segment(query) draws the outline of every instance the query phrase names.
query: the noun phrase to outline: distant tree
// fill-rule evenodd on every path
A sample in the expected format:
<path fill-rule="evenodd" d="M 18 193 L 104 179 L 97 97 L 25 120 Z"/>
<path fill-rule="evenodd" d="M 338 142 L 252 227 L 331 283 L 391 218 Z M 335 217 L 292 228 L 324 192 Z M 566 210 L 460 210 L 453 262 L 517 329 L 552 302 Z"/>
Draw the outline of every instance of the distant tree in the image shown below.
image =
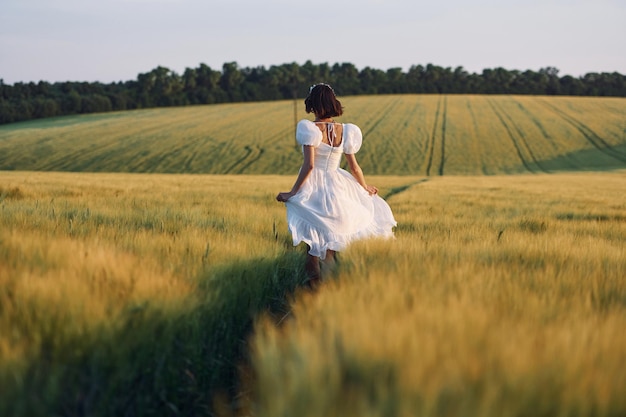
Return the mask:
<path fill-rule="evenodd" d="M 69 90 L 63 97 L 61 101 L 61 110 L 63 114 L 73 114 L 81 112 L 81 98 L 79 94 L 73 89 Z"/>
<path fill-rule="evenodd" d="M 407 85 L 410 92 L 419 94 L 425 92 L 424 86 L 424 82 L 425 68 L 421 65 L 412 65 L 409 69 L 407 73 Z"/>
<path fill-rule="evenodd" d="M 32 118 L 43 118 L 56 116 L 60 114 L 60 110 L 58 105 L 56 101 L 50 98 L 46 98 L 38 97 L 32 101 Z"/>
<path fill-rule="evenodd" d="M 6 99 L 0 98 L 0 124 L 4 124 L 9 123 L 16 121 L 15 108 L 14 106 L 10 104 Z"/>
<path fill-rule="evenodd" d="M 242 101 L 241 85 L 244 80 L 243 75 L 236 62 L 231 62 L 223 64 L 222 73 L 220 80 L 220 85 L 221 87 L 228 97 L 230 101 L 235 102 Z"/>
<path fill-rule="evenodd" d="M 358 75 L 360 74 L 358 70 L 352 63 L 345 63 L 339 64 L 337 63 L 331 67 L 330 76 L 332 78 L 332 82 L 339 95 L 351 95 L 358 94 L 360 88 Z"/>
<path fill-rule="evenodd" d="M 405 75 L 400 67 L 396 67 L 386 70 L 387 92 L 393 94 L 402 94 L 408 92 L 408 88 Z"/>
<path fill-rule="evenodd" d="M 387 93 L 385 87 L 387 83 L 387 73 L 383 71 L 378 69 L 374 69 L 370 67 L 365 67 L 359 74 L 359 90 L 361 94 L 370 94 Z"/>
<path fill-rule="evenodd" d="M 463 67 L 445 68 L 431 64 L 411 66 L 407 72 L 397 67 L 384 70 L 367 67 L 360 70 L 350 63 L 336 63 L 331 66 L 327 63 L 314 64 L 310 60 L 301 65 L 294 62 L 278 65 L 240 68 L 236 62 L 224 63 L 220 72 L 202 63 L 196 68 L 186 68 L 182 76 L 161 65 L 146 73 L 140 73 L 135 80 L 108 84 L 81 82 L 50 83 L 45 81 L 7 84 L 0 78 L 0 124 L 58 115 L 109 111 L 153 107 L 245 101 L 292 99 L 305 96 L 311 83 L 330 82 L 340 95 L 425 93 L 446 94 L 452 93 L 614 96 L 626 97 L 626 76 L 618 73 L 588 73 L 581 77 L 560 76 L 556 67 L 545 67 L 537 71 L 520 71 L 501 68 L 485 69 L 480 73 L 468 73 Z"/>
<path fill-rule="evenodd" d="M 323 82 L 330 82 L 330 66 L 326 63 L 318 64 L 314 64 L 309 60 L 304 63 L 301 67 L 301 72 L 303 79 L 304 87 L 308 87 L 316 83 Z M 306 89 L 301 87 L 300 91 L 304 91 Z"/>
<path fill-rule="evenodd" d="M 304 75 L 300 72 L 300 66 L 296 63 L 292 63 L 285 66 L 285 73 L 286 77 L 284 85 L 283 96 L 286 98 L 291 98 L 295 99 L 298 95 L 298 91 L 301 87 L 305 79 Z"/>
<path fill-rule="evenodd" d="M 183 74 L 182 78 L 183 86 L 183 90 L 187 100 L 191 104 L 198 104 L 199 102 L 198 97 L 194 94 L 197 88 L 197 73 L 195 69 L 190 68 L 186 68 Z"/>
<path fill-rule="evenodd" d="M 221 76 L 221 72 L 213 70 L 205 64 L 201 64 L 196 70 L 196 78 L 197 90 L 195 94 L 198 99 L 199 103 L 205 104 L 209 104 L 226 101 L 225 95 L 219 84 Z"/>
<path fill-rule="evenodd" d="M 559 70 L 554 67 L 547 67 L 539 69 L 539 73 L 543 76 L 543 78 L 545 85 L 545 94 L 552 95 L 556 95 L 560 93 L 560 82 L 558 76 Z"/>
<path fill-rule="evenodd" d="M 28 120 L 34 118 L 33 106 L 31 100 L 26 99 L 22 99 L 17 102 L 16 109 L 17 109 L 16 114 L 16 121 Z"/>
<path fill-rule="evenodd" d="M 616 72 L 610 73 L 602 73 L 603 77 L 604 92 L 606 96 L 626 96 L 626 77 Z"/>
<path fill-rule="evenodd" d="M 423 74 L 422 78 L 424 89 L 423 93 L 443 93 L 442 83 L 444 76 L 444 68 L 431 64 L 427 64 L 422 74 Z"/>
<path fill-rule="evenodd" d="M 587 73 L 582 79 L 585 86 L 585 95 L 604 96 L 626 96 L 626 77 L 615 72 L 613 73 Z"/>
<path fill-rule="evenodd" d="M 568 75 L 562 77 L 559 82 L 560 86 L 559 90 L 562 94 L 571 95 L 580 95 L 584 94 L 584 84 L 581 80 Z"/>
<path fill-rule="evenodd" d="M 484 69 L 482 73 L 484 91 L 481 91 L 486 94 L 502 94 L 507 93 L 510 91 L 515 79 L 516 74 L 509 71 L 503 68 L 499 67 L 494 69 Z"/>
<path fill-rule="evenodd" d="M 464 94 L 470 92 L 472 86 L 470 80 L 470 74 L 461 66 L 459 66 L 454 69 L 452 76 L 451 90 L 455 93 Z"/>

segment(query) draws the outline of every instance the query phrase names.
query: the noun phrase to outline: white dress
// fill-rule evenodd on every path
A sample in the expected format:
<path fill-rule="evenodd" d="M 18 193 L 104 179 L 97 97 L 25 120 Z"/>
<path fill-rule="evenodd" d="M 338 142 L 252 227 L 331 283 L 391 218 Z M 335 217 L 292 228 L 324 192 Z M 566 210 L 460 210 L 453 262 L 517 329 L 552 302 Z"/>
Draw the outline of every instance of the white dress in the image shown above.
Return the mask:
<path fill-rule="evenodd" d="M 309 254 L 325 259 L 327 250 L 340 251 L 346 248 L 352 241 L 372 237 L 393 238 L 393 229 L 397 224 L 388 204 L 379 195 L 370 195 L 349 172 L 340 168 L 342 153 L 355 154 L 360 149 L 362 142 L 362 133 L 359 127 L 353 124 L 342 124 L 343 132 L 341 144 L 335 148 L 322 142 L 323 134 L 316 124 L 308 120 L 302 120 L 297 124 L 296 137 L 299 144 L 314 146 L 314 168 L 297 193 L 286 202 L 288 226 L 292 236 L 294 247 L 303 241 L 310 247 Z"/>

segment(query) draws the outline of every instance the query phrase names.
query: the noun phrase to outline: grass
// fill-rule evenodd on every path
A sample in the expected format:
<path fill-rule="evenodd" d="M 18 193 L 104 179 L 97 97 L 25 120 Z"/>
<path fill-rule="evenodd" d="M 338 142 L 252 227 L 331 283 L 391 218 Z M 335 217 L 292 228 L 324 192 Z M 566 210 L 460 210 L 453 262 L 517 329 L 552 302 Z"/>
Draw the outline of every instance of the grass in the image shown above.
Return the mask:
<path fill-rule="evenodd" d="M 622 171 L 611 173 L 459 177 L 370 177 L 391 205 L 399 223 L 394 242 L 359 242 L 341 255 L 339 275 L 325 283 L 316 295 L 294 293 L 302 280 L 303 248 L 291 248 L 283 206 L 272 199 L 276 192 L 290 187 L 293 177 L 1 172 L 0 180 L 0 415 L 227 415 L 234 410 L 241 415 L 432 415 L 503 416 L 536 415 L 623 415 L 626 408 L 621 392 L 626 388 L 623 328 L 626 324 L 625 252 L 626 206 L 619 192 L 626 177 Z M 248 357 L 248 342 L 252 347 L 251 368 L 238 368 Z"/>
<path fill-rule="evenodd" d="M 339 271 L 314 294 L 302 293 L 304 248 L 292 248 L 283 206 L 273 196 L 292 185 L 301 157 L 293 139 L 293 102 L 279 102 L 158 109 L 42 120 L 0 126 L 0 223 L 0 416 L 216 415 L 299 416 L 625 416 L 626 287 L 625 116 L 625 99 L 503 96 L 420 96 L 352 97 L 342 99 L 351 120 L 361 126 L 367 140 L 358 158 L 369 179 L 389 202 L 398 222 L 395 241 L 360 241 L 341 254 Z"/>
<path fill-rule="evenodd" d="M 500 416 L 620 416 L 626 412 L 623 394 L 626 384 L 626 338 L 621 330 L 626 326 L 626 243 L 625 202 L 619 191 L 626 178 L 624 174 L 566 174 L 546 176 L 482 177 L 444 177 L 417 184 L 389 197 L 399 224 L 395 242 L 368 241 L 355 244 L 341 256 L 341 270 L 336 279 L 329 280 L 315 296 L 304 295 L 294 303 L 291 319 L 278 328 L 271 321 L 259 320 L 253 347 L 257 380 L 252 401 L 258 416 Z"/>
<path fill-rule="evenodd" d="M 358 96 L 341 98 L 347 114 L 340 121 L 357 123 L 362 129 L 367 144 L 359 154 L 365 172 L 378 175 L 487 175 L 568 171 L 622 169 L 626 167 L 626 98 L 440 95 L 390 95 L 386 96 Z M 0 170 L 16 170 L 101 172 L 239 174 L 291 174 L 297 171 L 300 162 L 294 139 L 294 102 L 278 101 L 155 109 L 46 119 L 0 126 Z M 298 101 L 296 118 L 306 118 L 302 103 Z"/>
<path fill-rule="evenodd" d="M 0 366 L 0 416 L 93 415 L 151 415 L 158 414 L 208 415 L 217 396 L 237 389 L 236 364 L 242 360 L 247 335 L 251 330 L 253 317 L 261 311 L 284 309 L 285 297 L 301 283 L 302 252 L 288 250 L 283 239 L 277 240 L 271 221 L 279 221 L 280 206 L 267 197 L 274 192 L 276 180 L 271 178 L 105 174 L 0 173 Z"/>

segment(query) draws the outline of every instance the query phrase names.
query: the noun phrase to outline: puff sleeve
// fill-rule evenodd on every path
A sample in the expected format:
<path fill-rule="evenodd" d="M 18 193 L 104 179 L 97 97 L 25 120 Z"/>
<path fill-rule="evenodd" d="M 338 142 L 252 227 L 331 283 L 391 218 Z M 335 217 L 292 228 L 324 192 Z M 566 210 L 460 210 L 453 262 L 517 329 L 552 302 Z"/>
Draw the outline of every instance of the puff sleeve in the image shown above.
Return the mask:
<path fill-rule="evenodd" d="M 298 122 L 296 129 L 296 138 L 297 142 L 301 145 L 307 145 L 315 147 L 319 146 L 322 140 L 323 135 L 319 128 L 312 122 L 305 119 Z"/>
<path fill-rule="evenodd" d="M 357 126 L 353 124 L 344 124 L 343 130 L 344 142 L 344 154 L 353 154 L 357 153 L 360 149 L 362 144 L 363 139 L 361 129 Z"/>

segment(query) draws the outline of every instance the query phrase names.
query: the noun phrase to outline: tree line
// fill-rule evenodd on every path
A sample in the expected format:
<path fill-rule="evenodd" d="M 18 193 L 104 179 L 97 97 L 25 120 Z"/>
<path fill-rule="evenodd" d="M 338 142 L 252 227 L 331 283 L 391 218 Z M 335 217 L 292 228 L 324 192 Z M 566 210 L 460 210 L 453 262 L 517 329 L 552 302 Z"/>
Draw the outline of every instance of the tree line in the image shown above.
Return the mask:
<path fill-rule="evenodd" d="M 407 72 L 398 67 L 383 70 L 367 67 L 359 70 L 352 63 L 316 64 L 308 61 L 302 65 L 295 63 L 283 64 L 267 68 L 263 66 L 242 68 L 235 62 L 224 63 L 220 71 L 201 63 L 197 68 L 186 68 L 182 75 L 162 66 L 138 75 L 136 80 L 110 83 L 90 82 L 38 82 L 6 84 L 0 79 L 0 124 L 55 116 L 145 108 L 233 102 L 262 101 L 303 98 L 307 92 L 306 86 L 319 82 L 331 83 L 339 96 L 373 94 L 504 94 L 602 96 L 626 97 L 626 76 L 619 73 L 589 73 L 581 77 L 559 76 L 559 69 L 548 67 L 535 71 L 508 70 L 503 68 L 485 69 L 480 73 L 470 73 L 462 67 L 455 68 L 432 65 L 413 65 Z"/>

